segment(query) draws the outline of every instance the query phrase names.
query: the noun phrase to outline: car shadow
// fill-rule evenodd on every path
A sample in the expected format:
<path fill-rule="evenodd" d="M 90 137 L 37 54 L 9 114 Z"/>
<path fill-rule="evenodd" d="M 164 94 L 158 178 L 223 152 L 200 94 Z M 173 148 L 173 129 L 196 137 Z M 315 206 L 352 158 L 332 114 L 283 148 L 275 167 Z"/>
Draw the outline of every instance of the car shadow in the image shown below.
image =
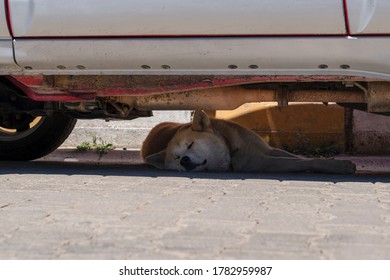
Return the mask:
<path fill-rule="evenodd" d="M 250 173 L 218 172 L 181 172 L 170 170 L 160 170 L 145 164 L 118 164 L 96 163 L 62 162 L 50 162 L 38 161 L 24 162 L 0 161 L 0 175 L 26 175 L 30 174 L 71 175 L 90 175 L 111 176 L 134 177 L 166 178 L 173 177 L 177 177 L 195 179 L 240 180 L 257 179 L 265 179 L 283 181 L 296 181 L 341 182 L 351 182 L 390 183 L 390 173 L 358 173 L 351 175 L 320 174 L 318 173 Z"/>

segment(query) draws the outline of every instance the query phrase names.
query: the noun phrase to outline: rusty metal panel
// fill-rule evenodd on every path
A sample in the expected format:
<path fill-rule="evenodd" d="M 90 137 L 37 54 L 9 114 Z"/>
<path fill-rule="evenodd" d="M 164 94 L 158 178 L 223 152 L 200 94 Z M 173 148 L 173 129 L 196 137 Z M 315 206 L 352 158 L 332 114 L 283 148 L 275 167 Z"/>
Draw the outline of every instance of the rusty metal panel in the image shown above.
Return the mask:
<path fill-rule="evenodd" d="M 306 85 L 305 89 L 298 83 L 258 83 L 254 86 L 248 87 L 249 83 L 255 83 L 257 77 L 260 81 L 262 77 L 248 76 L 239 77 L 211 76 L 181 76 L 177 77 L 163 76 L 157 76 L 153 79 L 149 76 L 134 77 L 130 76 L 74 76 L 58 76 L 22 77 L 8 77 L 9 81 L 28 95 L 31 99 L 39 101 L 64 101 L 73 102 L 78 101 L 99 100 L 106 104 L 111 104 L 115 107 L 120 104 L 127 104 L 129 108 L 141 110 L 181 110 L 202 109 L 206 110 L 223 109 L 234 109 L 246 103 L 275 101 L 282 105 L 287 106 L 289 102 L 328 102 L 365 103 L 365 93 L 359 88 L 342 87 L 339 81 L 336 88 L 330 87 L 327 91 L 316 88 L 311 89 Z M 145 79 L 149 79 L 148 88 Z"/>
<path fill-rule="evenodd" d="M 191 92 L 192 95 L 197 90 L 208 89 L 212 93 L 215 88 L 260 83 L 260 84 L 269 83 L 276 85 L 285 82 L 300 82 L 306 84 L 310 84 L 304 82 L 324 81 L 328 82 L 333 81 L 339 84 L 346 80 L 350 81 L 354 79 L 360 80 L 361 77 L 315 76 L 224 76 L 203 75 L 163 76 L 88 76 L 83 75 L 79 76 L 45 76 L 40 75 L 36 76 L 8 76 L 8 79 L 18 87 L 28 94 L 31 99 L 43 101 L 54 101 L 89 100 L 97 97 L 114 96 L 130 96 L 151 95 L 178 92 Z M 287 102 L 302 101 L 314 101 L 361 102 L 360 91 L 323 91 L 321 95 L 312 94 L 313 91 L 307 90 L 290 90 L 286 95 Z M 245 88 L 236 89 L 235 95 L 246 94 Z M 264 101 L 276 101 L 279 99 L 263 100 Z M 219 88 L 214 91 L 220 91 Z M 226 88 L 226 92 L 230 91 Z"/>
<path fill-rule="evenodd" d="M 216 109 L 227 110 L 235 109 L 244 104 L 255 102 L 265 102 L 285 100 L 283 105 L 287 106 L 289 102 L 334 102 L 363 103 L 365 99 L 364 92 L 358 89 L 334 90 L 298 90 L 288 91 L 287 87 L 282 86 L 283 90 L 276 89 L 252 89 L 239 86 L 233 86 L 231 87 L 225 87 L 178 92 L 167 93 L 148 96 L 126 96 L 110 97 L 102 100 L 113 102 L 124 103 L 134 108 L 141 110 L 192 110 L 197 109 L 212 110 Z"/>
<path fill-rule="evenodd" d="M 390 83 L 384 82 L 373 82 L 368 84 L 368 90 L 366 96 L 368 108 L 368 112 L 383 113 L 389 113 L 390 111 Z"/>
<path fill-rule="evenodd" d="M 376 154 L 383 155 L 387 154 L 390 155 L 390 120 L 389 116 L 383 116 L 376 114 L 370 114 L 362 111 L 354 110 L 353 113 L 353 129 L 351 132 L 352 152 L 359 154 Z"/>

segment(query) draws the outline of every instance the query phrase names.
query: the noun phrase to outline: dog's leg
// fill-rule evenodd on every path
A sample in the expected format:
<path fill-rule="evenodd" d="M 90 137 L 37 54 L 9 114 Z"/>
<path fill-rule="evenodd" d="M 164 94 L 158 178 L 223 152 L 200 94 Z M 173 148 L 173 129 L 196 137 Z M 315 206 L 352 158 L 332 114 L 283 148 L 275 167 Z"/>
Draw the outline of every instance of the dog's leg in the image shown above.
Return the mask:
<path fill-rule="evenodd" d="M 275 148 L 271 148 L 269 152 L 267 152 L 267 155 L 271 157 L 279 157 L 292 158 L 305 159 L 304 157 L 290 153 L 286 151 L 279 149 Z"/>
<path fill-rule="evenodd" d="M 258 159 L 252 158 L 245 162 L 245 164 L 235 169 L 233 164 L 233 168 L 235 171 L 262 172 L 315 172 L 322 173 L 345 174 L 353 174 L 357 168 L 355 166 L 350 160 L 319 159 L 293 158 L 285 157 L 263 157 L 265 158 Z"/>

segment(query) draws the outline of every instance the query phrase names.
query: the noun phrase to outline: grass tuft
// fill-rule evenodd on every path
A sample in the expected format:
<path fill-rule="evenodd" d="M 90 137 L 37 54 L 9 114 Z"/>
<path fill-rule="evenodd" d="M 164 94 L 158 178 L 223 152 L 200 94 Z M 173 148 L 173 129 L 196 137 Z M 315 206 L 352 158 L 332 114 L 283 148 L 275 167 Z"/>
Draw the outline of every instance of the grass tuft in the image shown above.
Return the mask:
<path fill-rule="evenodd" d="M 92 140 L 92 143 L 88 142 L 83 142 L 79 145 L 76 148 L 77 151 L 82 151 L 93 150 L 97 152 L 97 153 L 101 155 L 105 154 L 109 151 L 114 149 L 114 148 L 113 144 L 105 142 L 102 138 L 94 136 Z"/>

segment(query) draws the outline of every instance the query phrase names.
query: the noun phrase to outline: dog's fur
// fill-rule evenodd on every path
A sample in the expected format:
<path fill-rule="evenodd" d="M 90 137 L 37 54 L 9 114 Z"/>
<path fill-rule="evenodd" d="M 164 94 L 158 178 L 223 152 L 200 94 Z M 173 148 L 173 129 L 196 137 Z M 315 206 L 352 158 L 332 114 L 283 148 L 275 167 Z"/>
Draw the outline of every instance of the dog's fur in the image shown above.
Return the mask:
<path fill-rule="evenodd" d="M 141 154 L 145 162 L 161 169 L 172 169 L 182 171 L 229 171 L 252 172 L 312 172 L 346 174 L 354 173 L 356 168 L 352 162 L 347 160 L 317 159 L 306 158 L 286 152 L 286 151 L 270 147 L 263 139 L 250 130 L 233 122 L 209 118 L 203 111 L 196 111 L 192 123 L 185 124 L 171 123 L 162 123 L 153 128 L 143 143 Z"/>

